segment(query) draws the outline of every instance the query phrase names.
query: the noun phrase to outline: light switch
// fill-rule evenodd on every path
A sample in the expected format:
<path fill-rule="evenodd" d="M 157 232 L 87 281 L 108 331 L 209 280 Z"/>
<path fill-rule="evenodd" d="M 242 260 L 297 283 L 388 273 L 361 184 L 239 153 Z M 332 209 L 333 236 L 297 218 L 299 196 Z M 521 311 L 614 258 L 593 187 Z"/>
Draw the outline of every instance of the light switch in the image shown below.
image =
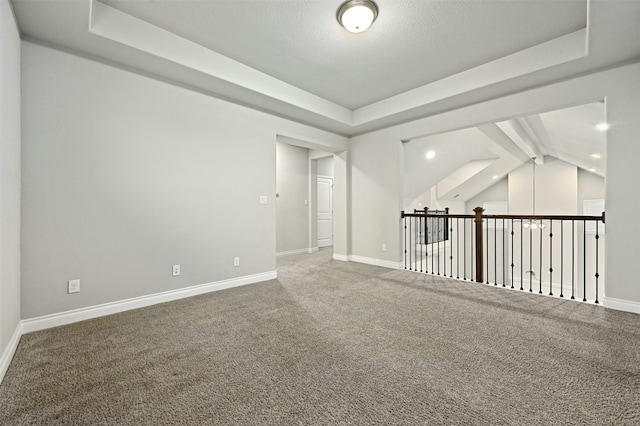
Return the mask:
<path fill-rule="evenodd" d="M 265 195 L 261 195 L 260 198 L 260 204 L 267 204 L 267 196 Z"/>

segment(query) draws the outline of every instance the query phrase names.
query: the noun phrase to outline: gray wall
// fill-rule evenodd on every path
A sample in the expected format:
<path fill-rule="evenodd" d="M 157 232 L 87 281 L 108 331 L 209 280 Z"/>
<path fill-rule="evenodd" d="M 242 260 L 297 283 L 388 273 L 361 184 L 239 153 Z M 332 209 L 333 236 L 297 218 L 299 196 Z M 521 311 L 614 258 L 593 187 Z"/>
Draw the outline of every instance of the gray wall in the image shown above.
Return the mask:
<path fill-rule="evenodd" d="M 21 168 L 20 159 L 20 110 L 20 40 L 13 14 L 7 1 L 0 1 L 0 175 L 0 326 L 0 361 L 20 321 L 20 172 Z M 2 365 L 0 365 L 0 381 L 3 375 Z"/>
<path fill-rule="evenodd" d="M 317 175 L 327 177 L 334 177 L 333 162 L 333 156 L 330 157 L 328 157 L 317 159 Z"/>
<path fill-rule="evenodd" d="M 584 200 L 599 199 L 605 199 L 605 179 L 602 177 L 593 173 L 580 169 L 578 169 L 578 202 L 577 211 L 582 215 L 583 203 Z"/>
<path fill-rule="evenodd" d="M 477 207 L 483 207 L 483 202 L 492 201 L 501 201 L 508 202 L 509 197 L 508 178 L 505 177 L 477 195 L 466 201 L 464 214 L 474 214 L 473 210 Z"/>
<path fill-rule="evenodd" d="M 309 149 L 281 143 L 276 143 L 276 191 L 278 195 L 276 202 L 276 249 L 277 253 L 305 250 L 309 248 Z"/>
<path fill-rule="evenodd" d="M 49 48 L 23 42 L 23 201 L 22 318 L 29 318 L 176 289 L 275 270 L 276 237 L 275 180 L 275 142 L 278 132 L 329 145 L 345 143 L 341 137 Z M 81 293 L 67 295 L 66 286 L 68 279 L 82 279 Z M 182 276 L 171 277 L 171 265 L 181 264 Z M 235 255 L 241 258 L 240 267 L 232 267 Z M 261 194 L 269 197 L 266 205 L 259 204 Z"/>

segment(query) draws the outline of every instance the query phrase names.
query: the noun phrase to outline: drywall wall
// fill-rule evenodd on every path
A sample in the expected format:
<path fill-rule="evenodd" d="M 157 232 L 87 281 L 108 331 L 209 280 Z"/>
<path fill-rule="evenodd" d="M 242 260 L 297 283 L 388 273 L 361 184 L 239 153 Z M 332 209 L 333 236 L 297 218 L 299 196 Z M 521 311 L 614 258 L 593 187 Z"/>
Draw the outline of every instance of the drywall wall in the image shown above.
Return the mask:
<path fill-rule="evenodd" d="M 578 187 L 577 168 L 553 157 L 546 156 L 543 165 L 537 165 L 535 171 L 536 175 L 535 210 L 536 214 L 547 215 L 574 215 L 579 214 L 576 208 L 578 197 Z M 522 165 L 509 173 L 509 191 L 508 198 L 510 214 L 531 214 L 533 210 L 533 174 L 532 163 L 530 162 Z"/>
<path fill-rule="evenodd" d="M 378 264 L 391 266 L 402 261 L 401 249 L 400 214 L 402 207 L 402 169 L 403 147 L 400 139 L 391 140 L 373 135 L 351 138 L 350 151 L 351 166 L 352 258 L 372 262 L 371 258 L 379 260 Z M 382 249 L 384 243 L 386 250 Z"/>
<path fill-rule="evenodd" d="M 10 345 L 15 345 L 18 341 L 12 342 L 12 337 L 19 336 L 15 334 L 20 320 L 20 186 L 21 154 L 20 143 L 21 139 L 20 98 L 20 38 L 11 8 L 7 0 L 0 0 L 0 176 L 0 333 L 0 382 L 2 379 L 12 352 Z"/>
<path fill-rule="evenodd" d="M 307 251 L 309 247 L 309 149 L 276 142 L 276 251 L 280 254 L 295 252 Z"/>
<path fill-rule="evenodd" d="M 398 219 L 385 209 L 373 216 L 372 212 L 386 201 L 390 209 L 401 203 L 401 190 L 395 190 L 398 165 L 396 141 L 413 139 L 560 108 L 606 99 L 607 120 L 612 126 L 607 135 L 607 178 L 605 182 L 607 222 L 606 256 L 607 276 L 606 296 L 624 301 L 609 306 L 640 312 L 640 286 L 635 285 L 633 277 L 640 276 L 640 263 L 634 259 L 637 249 L 637 237 L 640 233 L 640 223 L 634 218 L 640 207 L 640 198 L 629 195 L 636 194 L 635 185 L 640 179 L 640 170 L 635 163 L 640 156 L 640 144 L 635 143 L 640 132 L 640 78 L 640 63 L 634 63 L 490 100 L 352 138 L 352 187 L 352 245 L 353 255 L 364 253 L 381 258 L 376 251 L 379 241 L 396 239 L 398 232 Z M 541 213 L 545 213 L 545 207 L 541 206 Z"/>
<path fill-rule="evenodd" d="M 508 202 L 509 192 L 508 188 L 509 184 L 509 178 L 505 177 L 494 184 L 474 197 L 466 201 L 464 214 L 474 214 L 474 209 L 477 207 L 482 207 L 484 202 L 493 201 L 501 201 Z"/>
<path fill-rule="evenodd" d="M 351 173 L 351 169 L 349 166 L 349 159 L 347 150 L 334 154 L 333 161 L 334 180 L 333 197 L 333 207 L 334 211 L 333 218 L 333 258 L 340 260 L 347 260 L 351 252 L 351 213 L 350 209 Z"/>
<path fill-rule="evenodd" d="M 603 199 L 605 198 L 605 194 L 604 190 L 605 186 L 605 179 L 602 177 L 593 173 L 580 169 L 578 169 L 578 202 L 577 211 L 582 215 L 583 203 L 584 200 Z"/>
<path fill-rule="evenodd" d="M 228 279 L 275 271 L 276 243 L 275 191 L 276 135 L 280 133 L 330 146 L 345 144 L 344 138 L 93 61 L 28 42 L 23 42 L 23 154 L 22 315 L 24 319 Z M 81 279 L 81 292 L 69 295 L 66 291 L 68 279 Z M 171 277 L 171 266 L 181 264 L 181 276 Z M 233 257 L 240 257 L 240 266 L 233 267 Z M 267 204 L 260 204 L 260 196 L 267 196 Z"/>
<path fill-rule="evenodd" d="M 334 177 L 333 162 L 333 156 L 330 157 L 328 157 L 317 159 L 317 175 L 327 177 Z"/>

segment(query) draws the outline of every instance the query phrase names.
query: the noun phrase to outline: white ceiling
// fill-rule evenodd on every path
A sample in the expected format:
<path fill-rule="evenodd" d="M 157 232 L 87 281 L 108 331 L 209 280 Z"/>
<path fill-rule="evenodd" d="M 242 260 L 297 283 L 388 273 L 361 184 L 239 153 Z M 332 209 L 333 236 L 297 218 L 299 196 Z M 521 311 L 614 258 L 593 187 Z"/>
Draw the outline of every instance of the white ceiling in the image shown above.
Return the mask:
<path fill-rule="evenodd" d="M 337 23 L 335 15 L 342 0 L 102 0 L 11 0 L 23 37 L 149 75 L 240 104 L 348 136 L 360 134 L 616 64 L 640 59 L 640 0 L 557 0 L 376 0 L 381 13 L 367 32 L 350 35 Z"/>
<path fill-rule="evenodd" d="M 586 27 L 586 1 L 452 1 L 378 0 L 379 16 L 372 28 L 364 34 L 350 34 L 337 24 L 336 11 L 342 0 L 280 1 L 171 1 L 157 2 L 122 0 L 104 0 L 106 4 L 158 26 L 276 78 L 349 109 L 356 109 L 550 40 Z"/>
<path fill-rule="evenodd" d="M 349 34 L 336 22 L 336 12 L 342 0 L 10 0 L 23 38 L 156 78 L 213 96 L 346 136 L 357 135 L 620 64 L 640 60 L 640 0 L 376 0 L 380 16 L 366 33 Z M 468 131 L 494 154 L 496 159 L 463 186 L 448 183 L 449 193 L 467 197 L 491 184 L 491 176 L 507 174 L 514 161 L 522 163 L 533 156 L 551 155 L 604 176 L 605 135 L 593 133 L 593 123 L 604 120 L 604 105 L 596 100 L 592 104 L 489 124 Z M 460 164 L 460 157 L 447 161 L 440 156 L 442 173 L 477 168 Z M 467 161 L 474 161 L 486 154 L 470 148 Z M 590 157 L 601 150 L 602 160 Z"/>

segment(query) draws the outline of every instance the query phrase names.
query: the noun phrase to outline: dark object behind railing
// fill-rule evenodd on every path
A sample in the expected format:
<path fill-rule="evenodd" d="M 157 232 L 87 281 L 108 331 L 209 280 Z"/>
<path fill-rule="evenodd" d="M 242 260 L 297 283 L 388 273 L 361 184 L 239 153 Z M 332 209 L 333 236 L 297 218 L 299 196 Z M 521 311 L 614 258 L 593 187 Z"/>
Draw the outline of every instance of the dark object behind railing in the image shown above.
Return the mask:
<path fill-rule="evenodd" d="M 527 283 L 529 292 L 537 290 L 540 295 L 547 287 L 551 296 L 565 297 L 565 290 L 570 290 L 571 299 L 580 298 L 584 301 L 591 300 L 599 304 L 600 286 L 603 282 L 603 259 L 600 241 L 604 235 L 605 213 L 599 216 L 535 215 L 483 215 L 482 207 L 476 207 L 474 215 L 450 214 L 448 209 L 436 211 L 425 209 L 401 214 L 404 230 L 404 268 L 416 271 L 514 288 L 517 283 L 520 290 L 524 290 Z M 535 222 L 533 228 L 525 226 Z M 536 271 L 539 275 L 535 283 Z"/>

